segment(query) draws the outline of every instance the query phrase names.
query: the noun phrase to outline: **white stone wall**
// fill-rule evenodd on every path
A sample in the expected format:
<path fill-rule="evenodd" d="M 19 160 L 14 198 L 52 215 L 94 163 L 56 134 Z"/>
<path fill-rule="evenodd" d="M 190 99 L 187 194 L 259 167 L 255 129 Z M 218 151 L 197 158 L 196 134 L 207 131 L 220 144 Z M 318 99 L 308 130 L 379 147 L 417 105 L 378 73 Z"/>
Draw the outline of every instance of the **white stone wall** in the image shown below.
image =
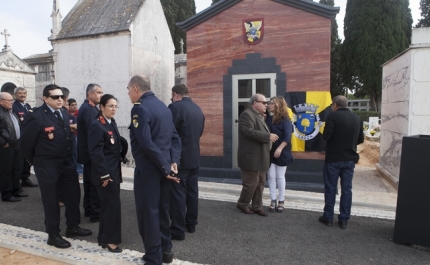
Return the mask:
<path fill-rule="evenodd" d="M 400 55 L 388 62 L 383 67 L 382 98 L 381 116 L 380 155 L 379 167 L 380 166 L 391 174 L 395 181 L 399 178 L 402 141 L 403 136 L 408 136 L 421 134 L 430 135 L 430 104 L 428 104 L 430 97 L 430 31 L 428 27 L 424 29 L 413 30 L 413 40 L 410 48 Z"/>
<path fill-rule="evenodd" d="M 105 93 L 113 94 L 118 100 L 119 109 L 116 115 L 116 119 L 119 126 L 128 126 L 130 122 L 129 114 L 132 106 L 127 93 L 127 87 L 130 75 L 130 37 L 129 33 L 121 33 L 123 34 L 107 35 L 89 38 L 81 38 L 74 40 L 57 41 L 54 45 L 55 79 L 56 84 L 68 88 L 71 92 L 70 97 L 76 99 L 79 105 L 86 99 L 85 90 L 89 83 L 97 83 L 102 87 Z"/>
<path fill-rule="evenodd" d="M 163 11 L 160 1 L 156 0 L 146 0 L 134 21 L 131 28 L 132 33 L 131 50 L 132 50 L 131 57 L 132 62 L 130 78 L 136 74 L 142 74 L 148 76 L 151 82 L 151 89 L 159 99 L 163 101 L 166 105 L 170 103 L 171 93 L 171 89 L 175 83 L 174 46 L 166 20 Z"/>
<path fill-rule="evenodd" d="M 7 71 L 0 69 L 0 88 L 3 84 L 8 83 L 12 83 L 18 87 L 22 87 L 26 88 L 27 92 L 27 100 L 26 102 L 30 104 L 32 107 L 36 106 L 35 83 L 35 74 L 22 73 L 18 72 Z"/>

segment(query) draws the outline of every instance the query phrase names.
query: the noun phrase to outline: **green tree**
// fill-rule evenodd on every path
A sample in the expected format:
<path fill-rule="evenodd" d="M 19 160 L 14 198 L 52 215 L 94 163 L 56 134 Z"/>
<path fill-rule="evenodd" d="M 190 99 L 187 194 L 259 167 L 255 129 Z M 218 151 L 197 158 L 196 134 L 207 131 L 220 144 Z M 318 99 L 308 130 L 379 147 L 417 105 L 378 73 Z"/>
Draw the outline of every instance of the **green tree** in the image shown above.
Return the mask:
<path fill-rule="evenodd" d="M 185 43 L 186 43 L 186 33 L 176 26 L 176 23 L 183 21 L 196 14 L 196 9 L 194 0 L 160 0 L 163 7 L 164 12 L 170 31 L 175 47 L 175 54 L 181 53 L 181 46 L 180 42 L 182 38 Z M 186 51 L 186 44 L 184 45 L 184 54 Z"/>
<path fill-rule="evenodd" d="M 417 27 L 430 27 L 430 0 L 420 0 L 421 19 L 419 19 L 419 21 L 416 26 Z"/>
<path fill-rule="evenodd" d="M 344 31 L 345 39 L 342 45 L 341 56 L 341 60 L 343 72 L 343 79 L 350 89 L 354 91 L 357 98 L 362 98 L 368 94 L 373 110 L 380 111 L 382 83 L 382 69 L 381 65 L 389 60 L 410 46 L 410 40 L 412 29 L 412 19 L 411 12 L 409 8 L 409 0 L 398 0 L 394 1 L 380 0 L 348 0 L 344 22 Z"/>
<path fill-rule="evenodd" d="M 342 81 L 341 69 L 340 60 L 341 40 L 338 35 L 338 26 L 337 22 L 334 17 L 332 21 L 331 38 L 331 44 L 330 67 L 330 88 L 331 96 L 334 97 L 337 95 L 344 95 L 346 91 L 345 92 L 345 87 Z M 319 3 L 323 4 L 334 7 L 334 0 L 320 0 Z"/>

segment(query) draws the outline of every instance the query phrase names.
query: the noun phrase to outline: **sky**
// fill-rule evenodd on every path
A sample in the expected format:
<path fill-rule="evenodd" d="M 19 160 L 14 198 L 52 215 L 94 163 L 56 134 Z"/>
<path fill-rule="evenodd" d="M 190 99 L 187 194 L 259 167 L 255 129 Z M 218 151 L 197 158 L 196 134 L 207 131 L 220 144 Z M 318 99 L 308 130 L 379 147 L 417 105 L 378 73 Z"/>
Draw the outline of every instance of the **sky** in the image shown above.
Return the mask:
<path fill-rule="evenodd" d="M 8 44 L 15 54 L 21 58 L 24 58 L 34 54 L 47 53 L 52 47 L 50 43 L 47 39 L 51 34 L 52 20 L 50 16 L 52 11 L 53 0 L 0 0 L 0 31 L 6 30 L 12 35 L 8 39 Z M 339 27 L 338 30 L 340 38 L 343 39 L 343 22 L 347 0 L 335 0 L 335 6 L 340 7 L 340 11 L 336 18 Z M 60 12 L 64 18 L 78 0 L 58 0 L 60 7 Z M 415 25 L 420 17 L 419 0 L 409 0 L 413 18 L 413 25 Z M 195 0 L 196 8 L 197 13 L 205 9 L 211 5 L 212 0 Z M 5 42 L 4 36 L 0 34 L 0 49 L 3 49 Z"/>

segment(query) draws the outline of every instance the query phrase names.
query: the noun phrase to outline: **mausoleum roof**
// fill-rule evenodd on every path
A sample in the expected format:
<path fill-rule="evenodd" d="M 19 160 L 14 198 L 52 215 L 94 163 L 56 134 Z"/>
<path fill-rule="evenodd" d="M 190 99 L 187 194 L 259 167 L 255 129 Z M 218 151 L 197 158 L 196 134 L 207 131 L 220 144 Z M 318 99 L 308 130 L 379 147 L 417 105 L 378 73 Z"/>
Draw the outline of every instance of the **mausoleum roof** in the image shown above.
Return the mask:
<path fill-rule="evenodd" d="M 11 51 L 3 51 L 5 52 L 0 52 L 0 71 L 18 72 L 22 73 L 31 74 L 36 74 L 36 72 L 24 61 L 16 55 Z"/>
<path fill-rule="evenodd" d="M 145 0 L 81 0 L 75 5 L 62 22 L 62 29 L 55 39 L 61 39 L 81 37 L 129 30 L 131 24 L 134 20 L 137 13 Z"/>
<path fill-rule="evenodd" d="M 184 21 L 175 24 L 180 28 L 186 31 L 196 26 L 221 12 L 244 0 L 221 0 L 212 5 L 204 10 L 193 16 Z M 273 1 L 277 2 L 300 9 L 312 13 L 329 18 L 334 18 L 341 8 L 337 7 L 333 7 L 318 3 L 311 0 L 266 0 L 269 1 Z"/>

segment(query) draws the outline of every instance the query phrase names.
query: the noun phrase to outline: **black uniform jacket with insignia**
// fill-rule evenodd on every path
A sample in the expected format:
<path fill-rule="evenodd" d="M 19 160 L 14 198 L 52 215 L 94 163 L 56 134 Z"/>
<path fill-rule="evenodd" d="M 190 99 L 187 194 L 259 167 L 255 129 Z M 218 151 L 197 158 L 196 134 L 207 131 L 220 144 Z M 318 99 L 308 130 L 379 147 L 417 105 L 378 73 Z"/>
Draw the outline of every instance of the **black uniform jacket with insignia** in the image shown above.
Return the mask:
<path fill-rule="evenodd" d="M 92 122 L 88 131 L 88 149 L 91 159 L 92 170 L 96 174 L 92 174 L 92 183 L 95 185 L 101 185 L 101 181 L 100 177 L 109 175 L 115 184 L 118 184 L 122 182 L 121 169 L 121 148 L 120 135 L 115 120 L 111 119 L 111 124 L 102 116 L 100 116 Z"/>
<path fill-rule="evenodd" d="M 22 104 L 22 103 L 17 100 L 15 100 L 12 107 L 13 112 L 18 116 L 18 119 L 22 125 L 24 121 L 25 121 L 29 112 L 32 108 L 31 107 L 28 103 L 25 103 L 25 108 Z"/>
<path fill-rule="evenodd" d="M 77 133 L 78 131 L 77 140 L 78 144 L 77 149 L 78 155 L 77 162 L 81 164 L 88 164 L 92 162 L 89 155 L 87 143 L 88 143 L 88 129 L 92 122 L 95 120 L 99 113 L 98 109 L 92 104 L 87 100 L 85 100 L 79 109 L 77 121 Z"/>
<path fill-rule="evenodd" d="M 203 133 L 205 118 L 201 108 L 188 97 L 183 97 L 182 100 L 173 103 L 169 105 L 169 109 L 171 110 L 173 118 L 173 122 L 176 129 L 181 140 L 182 149 L 179 168 L 184 169 L 192 169 L 200 167 L 200 138 Z"/>
<path fill-rule="evenodd" d="M 20 142 L 23 156 L 36 167 L 41 167 L 54 168 L 66 164 L 70 156 L 70 154 L 72 145 L 70 128 L 68 119 L 63 119 L 61 123 L 45 103 L 39 108 L 38 108 L 28 115 L 23 127 L 21 134 Z M 66 118 L 68 114 L 63 110 L 59 108 L 64 118 Z"/>
<path fill-rule="evenodd" d="M 171 163 L 175 163 L 179 164 L 181 149 L 181 143 L 172 121 L 172 115 L 170 111 L 163 102 L 156 98 L 153 92 L 149 91 L 144 94 L 134 105 L 131 111 L 131 117 L 132 121 L 130 127 L 130 135 L 132 151 L 135 161 L 137 167 L 145 169 L 157 169 L 165 176 L 170 175 Z"/>

